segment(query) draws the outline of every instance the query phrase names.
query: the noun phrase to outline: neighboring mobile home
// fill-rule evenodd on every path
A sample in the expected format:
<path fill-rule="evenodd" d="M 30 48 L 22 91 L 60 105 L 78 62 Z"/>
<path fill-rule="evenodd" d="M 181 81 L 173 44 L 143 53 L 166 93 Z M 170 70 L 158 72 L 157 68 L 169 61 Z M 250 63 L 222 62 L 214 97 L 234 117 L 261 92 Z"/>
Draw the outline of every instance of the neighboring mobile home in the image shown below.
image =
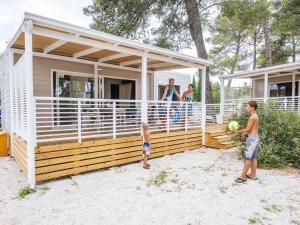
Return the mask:
<path fill-rule="evenodd" d="M 196 68 L 201 70 L 204 78 L 206 69 L 211 63 L 207 60 L 193 57 L 100 32 L 25 12 L 24 19 L 19 29 L 14 35 L 0 61 L 2 117 L 2 127 L 9 132 L 11 145 L 11 154 L 16 160 L 21 169 L 27 174 L 29 185 L 34 186 L 36 182 L 141 160 L 140 159 L 141 133 L 140 122 L 147 121 L 153 134 L 153 157 L 200 147 L 204 140 L 200 130 L 205 124 L 205 114 L 201 114 L 204 104 L 194 102 L 189 104 L 177 102 L 170 104 L 158 101 L 161 88 L 172 75 L 165 72 L 158 74 L 156 72 L 185 68 Z M 188 83 L 181 75 L 174 75 L 179 82 L 180 93 L 184 91 Z M 205 102 L 205 82 L 202 82 L 202 102 Z M 192 113 L 187 112 L 192 109 Z"/>

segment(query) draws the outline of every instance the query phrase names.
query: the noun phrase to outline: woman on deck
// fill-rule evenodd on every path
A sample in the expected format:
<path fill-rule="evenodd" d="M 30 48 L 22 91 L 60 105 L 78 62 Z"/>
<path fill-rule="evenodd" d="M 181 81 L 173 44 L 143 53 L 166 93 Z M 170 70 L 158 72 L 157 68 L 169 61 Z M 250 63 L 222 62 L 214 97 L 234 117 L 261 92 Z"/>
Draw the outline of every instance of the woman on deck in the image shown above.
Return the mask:
<path fill-rule="evenodd" d="M 191 104 L 194 100 L 193 96 L 194 96 L 193 88 L 193 84 L 189 84 L 188 86 L 188 90 L 183 93 L 182 98 L 185 102 L 189 102 L 187 107 L 188 107 L 188 114 L 189 116 L 192 115 L 192 104 Z"/>

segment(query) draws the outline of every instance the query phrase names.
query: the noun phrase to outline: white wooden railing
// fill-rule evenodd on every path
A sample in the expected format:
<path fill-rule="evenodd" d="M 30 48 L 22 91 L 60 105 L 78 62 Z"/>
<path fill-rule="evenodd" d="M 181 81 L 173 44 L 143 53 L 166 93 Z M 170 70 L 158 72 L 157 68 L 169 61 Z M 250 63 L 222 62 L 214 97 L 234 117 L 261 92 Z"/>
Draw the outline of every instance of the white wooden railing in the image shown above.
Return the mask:
<path fill-rule="evenodd" d="M 197 102 L 191 102 L 193 103 L 175 101 L 171 102 L 161 101 L 148 101 L 148 123 L 151 131 L 164 131 L 169 132 L 173 130 L 185 129 L 186 130 L 193 128 L 201 128 L 201 103 Z"/>
<path fill-rule="evenodd" d="M 119 136 L 131 134 L 138 134 L 142 131 L 140 126 L 141 118 L 141 100 L 117 100 L 95 99 L 61 98 L 45 97 L 34 97 L 35 104 L 36 118 L 36 143 L 76 140 L 80 142 L 85 139 L 110 137 L 115 138 Z M 185 130 L 201 127 L 201 103 L 194 103 L 176 102 L 168 103 L 164 101 L 148 101 L 148 123 L 151 131 L 164 132 L 169 132 L 173 130 Z"/>
<path fill-rule="evenodd" d="M 253 100 L 257 102 L 259 106 L 259 104 L 264 103 L 264 99 L 262 98 L 245 98 L 241 99 L 229 99 L 225 100 L 223 113 L 221 113 L 221 105 L 219 104 L 206 104 L 206 123 L 222 123 L 227 120 L 230 116 L 236 113 L 244 107 L 248 101 Z M 292 110 L 299 113 L 300 115 L 300 96 L 297 96 L 293 97 L 271 97 L 267 99 L 268 102 L 272 102 L 274 106 L 274 109 L 277 109 Z"/>

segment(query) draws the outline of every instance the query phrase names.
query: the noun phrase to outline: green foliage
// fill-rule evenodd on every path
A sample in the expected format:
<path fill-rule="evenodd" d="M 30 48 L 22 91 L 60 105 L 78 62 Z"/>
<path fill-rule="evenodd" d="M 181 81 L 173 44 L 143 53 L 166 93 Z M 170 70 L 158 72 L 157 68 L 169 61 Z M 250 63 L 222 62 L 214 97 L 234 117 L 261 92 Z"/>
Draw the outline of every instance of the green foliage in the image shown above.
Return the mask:
<path fill-rule="evenodd" d="M 213 83 L 212 86 L 213 102 L 215 104 L 220 103 L 220 84 L 218 83 Z"/>
<path fill-rule="evenodd" d="M 199 82 L 199 75 L 195 74 L 194 76 L 193 74 L 193 81 L 192 79 L 193 89 L 194 95 L 194 99 L 196 102 L 200 102 L 201 100 L 201 86 Z"/>
<path fill-rule="evenodd" d="M 192 42 L 191 36 L 189 30 L 185 7 L 183 1 L 169 0 L 161 0 L 157 1 L 151 0 L 147 1 L 135 0 L 94 0 L 93 4 L 83 9 L 85 15 L 92 17 L 93 21 L 91 25 L 91 28 L 109 33 L 131 39 L 137 39 L 163 48 L 174 49 L 188 48 Z"/>
<path fill-rule="evenodd" d="M 147 186 L 149 186 L 153 185 L 159 187 L 167 182 L 167 178 L 169 174 L 165 170 L 161 170 L 163 171 L 160 171 L 158 175 L 152 178 L 147 182 Z"/>
<path fill-rule="evenodd" d="M 299 141 L 300 133 L 300 117 L 295 112 L 291 111 L 278 110 L 274 110 L 274 105 L 273 101 L 268 103 L 260 105 L 257 111 L 259 117 L 260 125 L 259 135 L 260 137 L 260 150 L 258 156 L 258 162 L 260 166 L 269 167 L 269 168 L 289 166 L 300 167 L 300 145 Z M 246 127 L 248 120 L 249 116 L 245 109 L 242 109 L 239 113 L 233 116 L 232 120 L 238 121 L 242 128 Z M 245 149 L 244 144 L 241 148 L 241 154 Z"/>
<path fill-rule="evenodd" d="M 215 21 L 210 27 L 210 37 L 208 40 L 213 46 L 208 56 L 214 61 L 214 65 L 212 67 L 212 75 L 218 75 L 231 74 L 238 70 L 246 70 L 249 64 L 248 59 L 251 55 L 249 51 L 251 35 L 259 29 L 259 24 L 261 23 L 262 19 L 266 17 L 266 7 L 263 1 L 254 2 L 250 1 L 223 1 L 220 12 Z"/>
<path fill-rule="evenodd" d="M 29 195 L 30 194 L 34 193 L 37 191 L 34 189 L 30 188 L 30 186 L 24 186 L 26 187 L 22 187 L 19 191 L 18 194 L 18 198 L 22 199 Z"/>

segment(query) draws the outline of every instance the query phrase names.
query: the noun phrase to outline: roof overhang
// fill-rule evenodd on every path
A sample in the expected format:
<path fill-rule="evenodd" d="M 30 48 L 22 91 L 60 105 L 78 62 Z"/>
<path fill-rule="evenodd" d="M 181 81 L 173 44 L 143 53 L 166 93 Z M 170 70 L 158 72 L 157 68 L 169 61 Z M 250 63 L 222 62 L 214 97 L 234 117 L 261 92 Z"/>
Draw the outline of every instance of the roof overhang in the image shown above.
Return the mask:
<path fill-rule="evenodd" d="M 190 56 L 165 49 L 153 46 L 136 41 L 130 40 L 102 32 L 97 31 L 71 24 L 29 13 L 25 12 L 24 19 L 20 28 L 11 41 L 9 47 L 13 49 L 24 50 L 25 46 L 24 33 L 22 27 L 27 21 L 32 21 L 33 26 L 32 31 L 33 52 L 43 56 L 54 55 L 64 57 L 71 59 L 82 60 L 98 63 L 102 65 L 113 65 L 122 68 L 127 68 L 140 69 L 142 61 L 141 56 L 147 56 L 148 60 L 148 71 L 156 71 L 176 69 L 187 68 L 204 68 L 213 64 L 208 60 Z"/>
<path fill-rule="evenodd" d="M 249 78 L 256 79 L 254 78 L 264 77 L 265 74 L 268 74 L 269 77 L 276 76 L 283 76 L 293 74 L 300 74 L 300 62 L 295 62 L 297 63 L 291 63 L 273 66 L 254 70 L 251 71 L 239 72 L 232 74 L 219 76 L 219 78 L 224 79 L 236 79 L 234 78 L 240 79 Z"/>

